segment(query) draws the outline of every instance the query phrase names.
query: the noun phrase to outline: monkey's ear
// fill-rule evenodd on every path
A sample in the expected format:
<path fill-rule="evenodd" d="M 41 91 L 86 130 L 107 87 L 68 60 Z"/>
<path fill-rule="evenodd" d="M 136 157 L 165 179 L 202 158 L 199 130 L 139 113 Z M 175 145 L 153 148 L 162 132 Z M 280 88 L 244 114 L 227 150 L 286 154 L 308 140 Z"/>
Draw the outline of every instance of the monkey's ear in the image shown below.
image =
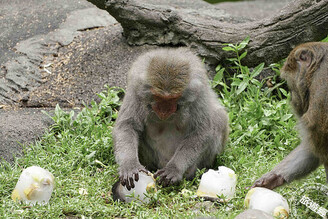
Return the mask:
<path fill-rule="evenodd" d="M 300 63 L 302 65 L 306 65 L 304 66 L 309 67 L 313 59 L 313 52 L 307 48 L 300 48 L 295 51 L 295 57 L 296 61 Z"/>

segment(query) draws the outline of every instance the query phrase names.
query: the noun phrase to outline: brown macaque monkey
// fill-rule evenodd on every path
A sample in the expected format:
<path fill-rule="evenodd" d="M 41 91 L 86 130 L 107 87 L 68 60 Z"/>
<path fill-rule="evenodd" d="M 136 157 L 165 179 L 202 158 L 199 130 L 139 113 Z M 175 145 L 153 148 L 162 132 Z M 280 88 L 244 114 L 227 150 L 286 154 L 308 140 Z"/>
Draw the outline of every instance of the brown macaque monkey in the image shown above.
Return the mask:
<path fill-rule="evenodd" d="M 295 113 L 299 120 L 299 124 L 302 140 L 300 145 L 295 149 L 280 163 L 270 172 L 265 174 L 253 184 L 253 187 L 265 187 L 271 189 L 305 176 L 317 168 L 320 164 L 324 165 L 328 181 L 328 43 L 319 42 L 301 44 L 291 51 L 284 65 L 281 70 L 281 76 L 286 80 L 291 93 L 291 102 Z"/>
<path fill-rule="evenodd" d="M 204 65 L 199 58 L 189 50 L 184 48 L 176 49 L 160 49 L 148 52 L 140 56 L 133 64 L 128 75 L 127 91 L 120 109 L 113 132 L 115 158 L 119 166 L 119 176 L 121 184 L 129 189 L 134 188 L 134 180 L 139 181 L 139 171 L 157 171 L 154 176 L 159 178 L 159 183 L 165 186 L 179 182 L 183 177 L 192 178 L 195 174 L 197 168 L 212 167 L 217 155 L 223 151 L 228 135 L 228 119 L 226 111 L 220 104 L 217 96 L 210 86 Z"/>

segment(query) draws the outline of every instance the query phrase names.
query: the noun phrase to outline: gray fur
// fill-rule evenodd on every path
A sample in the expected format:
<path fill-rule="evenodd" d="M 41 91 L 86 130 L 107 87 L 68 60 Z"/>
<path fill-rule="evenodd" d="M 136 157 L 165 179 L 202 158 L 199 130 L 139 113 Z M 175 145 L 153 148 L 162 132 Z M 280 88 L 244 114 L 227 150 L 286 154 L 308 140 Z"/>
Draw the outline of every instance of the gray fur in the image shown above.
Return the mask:
<path fill-rule="evenodd" d="M 326 172 L 327 182 L 328 182 L 328 98 L 328 89 L 327 85 L 328 77 L 328 43 L 318 42 L 301 44 L 293 50 L 288 57 L 281 71 L 282 77 L 286 79 L 289 88 L 291 92 L 291 103 L 295 113 L 299 120 L 299 125 L 303 139 L 300 145 L 295 149 L 281 162 L 271 171 L 265 174 L 254 183 L 253 187 L 258 186 L 272 189 L 282 185 L 286 182 L 288 183 L 305 176 L 316 169 L 320 164 L 324 164 Z"/>
<path fill-rule="evenodd" d="M 156 173 L 166 185 L 180 181 L 184 175 L 187 177 L 193 177 L 197 168 L 211 167 L 217 155 L 223 151 L 228 135 L 228 118 L 225 109 L 221 106 L 215 93 L 210 87 L 209 81 L 203 64 L 199 58 L 190 51 L 183 48 L 177 49 L 161 49 L 148 52 L 140 56 L 133 64 L 129 73 L 127 90 L 113 131 L 114 145 L 114 149 L 116 160 L 119 165 L 119 172 L 121 183 L 129 188 L 134 186 L 132 178 L 138 178 L 138 172 L 141 170 L 160 170 Z M 160 120 L 152 110 L 151 106 L 152 102 L 152 95 L 150 91 L 150 85 L 147 79 L 147 71 L 151 59 L 158 56 L 163 57 L 173 57 L 178 60 L 187 61 L 190 65 L 190 77 L 181 97 L 178 101 L 178 109 L 171 117 L 166 120 Z M 168 61 L 168 65 L 173 64 Z"/>

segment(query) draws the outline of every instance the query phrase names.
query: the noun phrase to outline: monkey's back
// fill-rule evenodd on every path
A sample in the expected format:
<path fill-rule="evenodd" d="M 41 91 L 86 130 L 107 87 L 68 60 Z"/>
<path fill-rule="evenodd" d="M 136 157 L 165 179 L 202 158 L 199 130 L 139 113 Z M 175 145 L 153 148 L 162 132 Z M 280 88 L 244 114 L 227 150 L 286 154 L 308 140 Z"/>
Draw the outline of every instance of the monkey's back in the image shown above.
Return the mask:
<path fill-rule="evenodd" d="M 320 43 L 320 46 L 324 48 L 325 55 L 323 55 L 320 65 L 313 75 L 312 78 L 312 82 L 311 86 L 309 90 L 310 94 L 309 107 L 309 113 L 303 118 L 305 122 L 310 123 L 309 128 L 309 132 L 312 136 L 314 143 L 313 147 L 315 152 L 318 156 L 324 162 L 328 162 L 328 43 Z"/>

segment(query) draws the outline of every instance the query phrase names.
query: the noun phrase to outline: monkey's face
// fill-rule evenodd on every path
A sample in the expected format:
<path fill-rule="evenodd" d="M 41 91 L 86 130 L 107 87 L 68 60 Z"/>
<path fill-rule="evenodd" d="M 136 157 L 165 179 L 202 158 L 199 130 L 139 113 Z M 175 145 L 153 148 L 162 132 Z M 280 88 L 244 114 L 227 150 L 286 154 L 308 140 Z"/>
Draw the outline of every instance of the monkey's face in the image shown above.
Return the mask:
<path fill-rule="evenodd" d="M 297 80 L 300 69 L 300 63 L 296 60 L 295 55 L 295 48 L 289 55 L 286 60 L 281 70 L 281 77 L 286 80 L 288 86 L 291 94 L 291 103 L 293 106 L 295 110 L 297 115 L 300 115 L 299 111 L 301 104 L 301 99 L 299 95 L 298 96 L 298 91 Z"/>
<path fill-rule="evenodd" d="M 169 94 L 171 93 L 161 94 L 157 93 L 154 89 L 151 88 L 151 92 L 153 96 L 153 101 L 151 105 L 152 108 L 158 117 L 159 119 L 164 120 L 168 119 L 171 115 L 177 111 L 177 102 L 181 96 L 181 94 Z"/>
<path fill-rule="evenodd" d="M 322 43 L 307 43 L 299 46 L 292 50 L 287 59 L 284 65 L 281 70 L 281 77 L 286 80 L 291 93 L 291 103 L 293 106 L 297 115 L 302 116 L 307 110 L 309 106 L 310 89 L 312 82 L 313 75 L 317 70 L 320 66 L 323 52 L 322 49 Z"/>
<path fill-rule="evenodd" d="M 184 91 L 188 85 L 190 81 L 190 68 L 189 63 L 187 59 L 177 59 L 169 54 L 162 54 L 151 59 L 149 65 L 147 69 L 147 81 L 149 84 L 152 97 L 151 107 L 158 117 L 159 119 L 163 120 L 167 119 L 178 110 L 178 103 Z"/>

